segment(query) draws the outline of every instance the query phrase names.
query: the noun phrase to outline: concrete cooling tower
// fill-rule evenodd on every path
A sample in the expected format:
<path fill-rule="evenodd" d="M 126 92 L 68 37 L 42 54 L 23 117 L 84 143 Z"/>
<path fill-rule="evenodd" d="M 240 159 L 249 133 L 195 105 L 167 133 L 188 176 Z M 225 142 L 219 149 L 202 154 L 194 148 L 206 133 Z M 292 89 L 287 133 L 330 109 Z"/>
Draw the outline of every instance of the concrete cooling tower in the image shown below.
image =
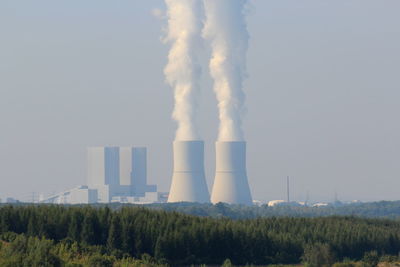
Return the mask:
<path fill-rule="evenodd" d="M 246 164 L 246 143 L 242 141 L 233 141 L 231 142 L 216 142 L 216 172 L 211 199 L 212 204 L 213 203 L 223 202 L 231 204 L 237 204 L 252 205 L 252 199 L 247 177 Z"/>
<path fill-rule="evenodd" d="M 204 168 L 204 141 L 175 141 L 173 144 L 174 161 L 172 182 L 168 202 L 194 202 L 205 203 L 210 202 L 210 198 L 206 182 Z"/>

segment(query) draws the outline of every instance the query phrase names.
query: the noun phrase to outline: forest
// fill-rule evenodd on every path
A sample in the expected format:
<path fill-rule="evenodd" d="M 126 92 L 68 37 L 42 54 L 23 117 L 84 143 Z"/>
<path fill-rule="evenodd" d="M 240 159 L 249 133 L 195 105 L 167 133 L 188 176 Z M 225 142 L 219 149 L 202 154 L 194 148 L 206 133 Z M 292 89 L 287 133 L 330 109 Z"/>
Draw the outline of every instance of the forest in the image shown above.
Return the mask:
<path fill-rule="evenodd" d="M 226 217 L 234 219 L 246 219 L 264 217 L 310 217 L 333 216 L 353 216 L 369 218 L 383 218 L 400 219 L 400 201 L 386 201 L 344 204 L 338 201 L 327 206 L 316 207 L 299 205 L 293 202 L 289 205 L 285 205 L 269 207 L 268 205 L 256 206 L 231 205 L 220 203 L 215 205 L 209 204 L 178 203 L 152 204 L 146 206 L 150 208 L 171 211 L 176 211 L 192 215 L 216 217 Z M 117 208 L 124 205 L 119 204 L 112 204 L 111 208 Z"/>
<path fill-rule="evenodd" d="M 0 266 L 35 266 L 34 261 L 43 261 L 40 266 L 150 266 L 182 266 L 206 264 L 219 266 L 228 259 L 232 264 L 239 265 L 297 264 L 303 262 L 323 262 L 313 266 L 330 266 L 336 261 L 361 260 L 366 258 L 397 257 L 400 250 L 400 221 L 389 219 L 375 219 L 350 216 L 335 216 L 310 218 L 300 217 L 271 217 L 247 219 L 236 219 L 195 216 L 176 212 L 151 209 L 143 207 L 125 206 L 113 210 L 107 206 L 95 206 L 19 205 L 21 206 L 3 205 L 0 209 Z M 85 260 L 95 262 L 91 265 L 84 265 Z M 32 259 L 30 263 L 23 265 L 28 259 Z M 44 255 L 42 260 L 38 255 Z"/>

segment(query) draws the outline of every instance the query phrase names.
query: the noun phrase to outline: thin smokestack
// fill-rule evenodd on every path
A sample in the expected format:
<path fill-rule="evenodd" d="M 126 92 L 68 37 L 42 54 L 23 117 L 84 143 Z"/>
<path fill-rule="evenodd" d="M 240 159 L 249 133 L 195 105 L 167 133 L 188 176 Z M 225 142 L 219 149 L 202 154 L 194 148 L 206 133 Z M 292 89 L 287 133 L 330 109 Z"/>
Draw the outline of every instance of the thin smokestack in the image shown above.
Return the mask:
<path fill-rule="evenodd" d="M 209 64 L 211 76 L 214 80 L 214 90 L 216 94 L 218 102 L 220 125 L 218 141 L 244 141 L 244 136 L 242 126 L 242 116 L 245 109 L 245 95 L 243 91 L 243 81 L 246 76 L 246 54 L 248 47 L 249 36 L 245 20 L 244 11 L 248 0 L 204 0 L 206 19 L 203 35 L 206 39 L 210 40 L 212 49 L 212 57 Z"/>
<path fill-rule="evenodd" d="M 202 43 L 201 32 L 203 27 L 202 20 L 203 11 L 201 1 L 197 0 L 165 0 L 167 8 L 168 23 L 167 34 L 164 42 L 171 43 L 171 48 L 168 57 L 168 63 L 164 70 L 167 82 L 174 89 L 175 107 L 174 105 L 173 118 L 177 121 L 178 125 L 175 140 L 187 141 L 188 140 L 199 140 L 199 136 L 196 123 L 197 117 L 199 86 L 199 81 L 201 73 L 201 68 L 198 62 L 197 54 L 199 47 Z"/>
<path fill-rule="evenodd" d="M 287 176 L 287 201 L 289 204 L 290 200 L 290 192 L 289 188 L 290 184 L 288 183 L 290 183 L 289 176 Z"/>

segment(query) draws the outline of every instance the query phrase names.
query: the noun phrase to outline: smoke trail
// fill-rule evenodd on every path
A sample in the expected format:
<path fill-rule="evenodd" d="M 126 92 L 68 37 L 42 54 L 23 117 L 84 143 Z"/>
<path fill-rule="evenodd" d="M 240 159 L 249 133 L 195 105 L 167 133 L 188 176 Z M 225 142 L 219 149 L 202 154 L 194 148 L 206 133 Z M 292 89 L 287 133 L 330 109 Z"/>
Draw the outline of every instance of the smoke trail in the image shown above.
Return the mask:
<path fill-rule="evenodd" d="M 201 0 L 164 0 L 167 6 L 168 24 L 167 36 L 165 41 L 172 44 L 168 58 L 169 61 L 164 70 L 167 82 L 174 90 L 175 96 L 175 104 L 173 114 L 173 118 L 178 122 L 178 128 L 176 134 L 176 140 L 198 140 L 199 137 L 196 125 L 197 115 L 199 87 L 199 81 L 201 73 L 201 68 L 198 62 L 196 52 L 202 43 L 201 32 L 203 27 L 201 15 L 203 13 Z"/>
<path fill-rule="evenodd" d="M 244 10 L 247 4 L 247 0 L 204 0 L 204 4 L 206 15 L 206 21 L 203 33 L 204 37 L 211 41 L 212 53 L 212 57 L 209 64 L 211 75 L 214 80 L 214 89 L 218 102 L 220 125 L 218 141 L 242 141 L 244 138 L 242 127 L 242 116 L 244 109 L 245 95 L 243 91 L 243 81 L 246 76 L 246 54 L 248 47 L 248 41 L 249 37 L 245 21 Z"/>

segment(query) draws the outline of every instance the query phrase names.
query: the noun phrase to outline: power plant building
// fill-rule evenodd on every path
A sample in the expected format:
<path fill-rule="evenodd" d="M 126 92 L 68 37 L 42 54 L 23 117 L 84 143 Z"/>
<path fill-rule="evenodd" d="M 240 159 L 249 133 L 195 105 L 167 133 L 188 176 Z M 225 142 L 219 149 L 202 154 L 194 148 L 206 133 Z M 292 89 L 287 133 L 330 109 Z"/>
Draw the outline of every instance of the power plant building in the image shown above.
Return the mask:
<path fill-rule="evenodd" d="M 51 196 L 45 199 L 39 200 L 39 203 L 66 204 L 93 204 L 97 202 L 97 190 L 93 189 L 89 189 L 88 186 L 83 185 Z"/>
<path fill-rule="evenodd" d="M 88 188 L 97 190 L 98 198 L 98 202 L 103 203 L 113 202 L 113 198 L 121 199 L 130 198 L 144 198 L 148 192 L 157 192 L 157 185 L 147 185 L 147 149 L 143 147 L 92 147 L 88 149 Z"/>
<path fill-rule="evenodd" d="M 150 203 L 159 201 L 157 185 L 147 185 L 147 149 L 144 147 L 90 147 L 87 151 L 87 184 L 49 197 L 40 201 L 40 203 L 69 204 L 80 204 L 103 203 L 119 202 L 124 203 Z"/>

